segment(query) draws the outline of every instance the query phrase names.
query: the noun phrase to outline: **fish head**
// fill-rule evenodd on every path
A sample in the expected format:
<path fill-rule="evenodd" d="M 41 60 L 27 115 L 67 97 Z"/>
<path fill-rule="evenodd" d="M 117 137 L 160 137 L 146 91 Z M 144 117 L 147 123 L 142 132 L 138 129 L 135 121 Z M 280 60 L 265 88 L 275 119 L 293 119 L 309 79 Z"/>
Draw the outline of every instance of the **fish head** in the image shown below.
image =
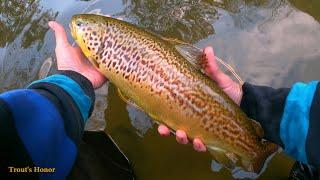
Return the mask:
<path fill-rule="evenodd" d="M 94 56 L 97 56 L 98 53 L 105 40 L 106 35 L 106 31 L 105 31 L 107 23 L 105 21 L 104 17 L 96 15 L 90 14 L 78 14 L 73 16 L 70 24 L 69 24 L 72 36 L 84 54 L 91 62 L 91 63 L 95 64 L 94 60 L 95 60 Z"/>

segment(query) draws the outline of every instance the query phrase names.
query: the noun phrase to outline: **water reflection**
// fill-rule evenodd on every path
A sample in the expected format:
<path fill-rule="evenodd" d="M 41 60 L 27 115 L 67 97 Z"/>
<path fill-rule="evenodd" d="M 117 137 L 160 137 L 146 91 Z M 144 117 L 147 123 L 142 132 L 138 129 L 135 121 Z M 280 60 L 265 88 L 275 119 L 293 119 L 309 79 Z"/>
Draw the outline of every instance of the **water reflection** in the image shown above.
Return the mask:
<path fill-rule="evenodd" d="M 9 1 L 1 1 L 0 12 L 0 34 L 1 32 L 0 41 L 0 74 L 2 78 L 0 80 L 0 92 L 14 88 L 22 87 L 32 80 L 36 78 L 37 71 L 41 65 L 38 59 L 42 57 L 44 61 L 44 57 L 39 54 L 40 48 L 43 47 L 45 34 L 48 30 L 47 24 L 48 20 L 56 19 L 57 13 L 50 9 L 45 9 L 40 5 L 40 1 L 36 0 L 27 0 L 23 1 L 17 0 L 11 0 Z M 38 45 L 37 47 L 33 47 L 32 45 Z M 43 51 L 47 51 L 45 48 Z"/>
<path fill-rule="evenodd" d="M 217 20 L 218 16 L 214 3 L 210 3 L 205 1 L 197 0 L 188 1 L 174 0 L 166 0 L 162 1 L 156 0 L 123 0 L 125 8 L 122 14 L 129 18 L 136 24 L 140 26 L 148 29 L 155 32 L 163 35 L 167 37 L 172 37 L 180 39 L 189 42 L 195 42 L 206 37 L 211 34 L 214 34 L 214 29 L 211 24 L 216 20 Z"/>
<path fill-rule="evenodd" d="M 218 55 L 222 57 L 235 66 L 237 70 L 244 79 L 253 83 L 271 85 L 275 87 L 286 86 L 290 86 L 293 82 L 306 79 L 304 73 L 299 74 L 296 79 L 290 78 L 286 78 L 290 70 L 296 67 L 297 62 L 307 63 L 311 59 L 320 59 L 320 51 L 318 47 L 318 43 L 320 39 L 320 24 L 310 16 L 294 8 L 286 1 L 281 2 L 270 1 L 261 7 L 249 6 L 242 8 L 235 14 L 231 14 L 223 9 L 218 12 L 221 13 L 220 21 L 213 24 L 216 30 L 216 35 L 208 38 L 199 42 L 199 46 L 213 45 Z M 239 14 L 239 18 L 233 18 Z M 239 24 L 245 25 L 245 28 Z M 319 77 L 315 76 L 313 79 Z"/>
<path fill-rule="evenodd" d="M 0 47 L 4 47 L 7 44 L 12 43 L 21 32 L 26 31 L 25 28 L 31 21 L 31 26 L 29 29 L 30 33 L 22 36 L 27 40 L 24 40 L 25 48 L 28 47 L 28 44 L 32 44 L 34 40 L 44 39 L 39 37 L 35 38 L 29 37 L 30 34 L 34 34 L 33 36 L 44 34 L 49 29 L 43 26 L 44 20 L 51 20 L 58 15 L 49 10 L 43 12 L 41 7 L 39 4 L 40 0 L 27 0 L 23 1 L 17 0 L 11 0 L 9 1 L 0 1 L 0 33 L 5 36 L 0 36 Z M 39 18 L 35 19 L 33 18 L 40 16 Z M 36 34 L 40 32 L 44 33 Z"/>
<path fill-rule="evenodd" d="M 22 42 L 22 46 L 23 48 L 27 48 L 37 42 L 39 42 L 38 45 L 38 50 L 43 45 L 43 41 L 47 31 L 49 30 L 49 28 L 47 24 L 49 21 L 53 20 L 57 17 L 58 13 L 58 12 L 55 13 L 51 10 L 47 10 L 49 11 L 44 12 L 38 17 L 31 22 L 30 25 L 25 31 L 23 35 Z"/>

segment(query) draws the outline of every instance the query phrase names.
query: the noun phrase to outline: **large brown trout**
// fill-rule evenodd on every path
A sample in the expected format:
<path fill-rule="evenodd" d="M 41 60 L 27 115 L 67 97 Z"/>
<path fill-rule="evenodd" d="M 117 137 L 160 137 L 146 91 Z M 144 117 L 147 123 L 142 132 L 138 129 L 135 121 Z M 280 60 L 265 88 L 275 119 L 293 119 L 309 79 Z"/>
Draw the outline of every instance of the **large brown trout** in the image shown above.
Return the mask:
<path fill-rule="evenodd" d="M 70 26 L 73 37 L 91 63 L 113 83 L 117 86 L 124 97 L 135 104 L 157 121 L 166 125 L 174 130 L 184 130 L 190 138 L 198 138 L 202 140 L 217 161 L 230 169 L 240 165 L 245 171 L 259 173 L 266 159 L 276 150 L 276 146 L 261 139 L 261 127 L 255 125 L 228 96 L 193 63 L 184 56 L 181 50 L 184 44 L 178 41 L 170 41 L 126 22 L 111 18 L 92 14 L 82 14 L 73 16 Z"/>

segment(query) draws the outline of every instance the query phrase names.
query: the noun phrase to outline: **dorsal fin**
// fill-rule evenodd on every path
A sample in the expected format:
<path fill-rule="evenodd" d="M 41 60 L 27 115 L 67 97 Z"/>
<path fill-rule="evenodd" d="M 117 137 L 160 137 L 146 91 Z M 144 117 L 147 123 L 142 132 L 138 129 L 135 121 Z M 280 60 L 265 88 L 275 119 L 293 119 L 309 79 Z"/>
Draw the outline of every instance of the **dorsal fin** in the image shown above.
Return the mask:
<path fill-rule="evenodd" d="M 193 45 L 183 41 L 177 39 L 171 38 L 162 37 L 158 35 L 158 37 L 159 37 L 173 45 L 178 52 L 189 62 L 197 69 L 201 71 L 202 73 L 206 75 L 206 74 L 202 67 L 202 63 L 203 59 L 202 59 L 204 55 L 202 49 L 199 48 Z M 218 57 L 215 57 L 217 61 L 225 67 L 234 77 L 240 84 L 243 84 L 243 81 L 231 66 Z"/>
<path fill-rule="evenodd" d="M 187 43 L 177 39 L 171 38 L 162 37 L 162 39 L 168 42 L 173 45 L 178 52 L 188 61 L 197 69 L 204 73 L 203 69 L 201 65 L 202 57 L 203 57 L 203 53 L 201 49 L 196 47 L 191 44 Z"/>

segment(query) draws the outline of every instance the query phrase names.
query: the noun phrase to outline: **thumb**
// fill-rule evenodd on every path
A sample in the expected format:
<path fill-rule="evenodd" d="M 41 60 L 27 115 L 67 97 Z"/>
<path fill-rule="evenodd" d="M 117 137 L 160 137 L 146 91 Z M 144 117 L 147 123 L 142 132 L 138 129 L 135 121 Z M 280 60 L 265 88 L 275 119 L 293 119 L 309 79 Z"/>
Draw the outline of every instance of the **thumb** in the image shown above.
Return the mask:
<path fill-rule="evenodd" d="M 63 26 L 57 22 L 55 21 L 50 21 L 48 24 L 50 28 L 54 31 L 56 40 L 56 47 L 65 47 L 70 45 L 67 38 L 67 35 Z"/>
<path fill-rule="evenodd" d="M 219 66 L 217 64 L 214 52 L 212 47 L 209 46 L 204 49 L 205 59 L 206 63 L 205 61 L 205 70 L 207 74 L 211 77 L 213 75 L 217 74 L 219 70 Z"/>
<path fill-rule="evenodd" d="M 209 77 L 213 80 L 218 83 L 218 84 L 221 88 L 225 88 L 225 87 L 230 85 L 232 81 L 233 80 L 222 71 L 220 69 L 217 63 L 212 47 L 207 47 L 204 49 L 204 53 L 206 57 L 206 61 L 205 71 Z"/>

